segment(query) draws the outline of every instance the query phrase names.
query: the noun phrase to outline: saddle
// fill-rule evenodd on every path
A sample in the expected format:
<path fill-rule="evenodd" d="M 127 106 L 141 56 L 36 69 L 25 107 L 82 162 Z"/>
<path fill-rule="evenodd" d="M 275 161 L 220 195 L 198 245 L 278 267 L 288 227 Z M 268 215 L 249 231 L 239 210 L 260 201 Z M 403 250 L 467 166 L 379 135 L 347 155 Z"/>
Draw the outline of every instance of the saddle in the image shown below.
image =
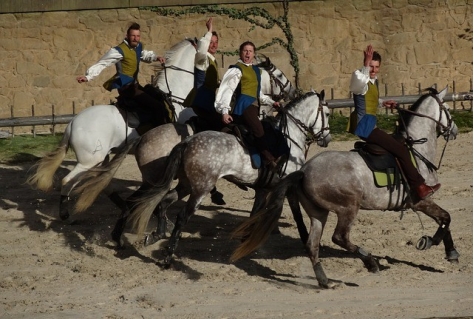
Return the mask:
<path fill-rule="evenodd" d="M 355 142 L 353 151 L 357 152 L 364 160 L 369 168 L 373 172 L 374 182 L 377 187 L 388 187 L 392 192 L 400 183 L 400 170 L 395 160 L 395 157 L 384 149 L 379 146 L 361 141 Z"/>
<path fill-rule="evenodd" d="M 150 112 L 144 109 L 136 102 L 132 98 L 121 96 L 119 96 L 114 104 L 118 109 L 120 113 L 123 117 L 128 127 L 136 129 L 140 136 L 157 126 L 152 121 L 153 116 Z M 169 123 L 175 122 L 174 107 L 166 93 L 148 84 L 142 88 L 146 93 L 154 97 L 159 103 L 163 103 L 167 111 Z"/>
<path fill-rule="evenodd" d="M 354 151 L 358 152 L 369 168 L 373 172 L 375 185 L 378 187 L 388 187 L 391 191 L 399 187 L 400 183 L 404 182 L 404 180 L 399 166 L 393 155 L 380 146 L 362 141 L 358 141 L 354 143 Z M 401 143 L 405 142 L 404 136 L 394 134 L 393 137 Z M 412 152 L 410 150 L 410 155 L 413 163 L 416 167 L 416 162 Z"/>

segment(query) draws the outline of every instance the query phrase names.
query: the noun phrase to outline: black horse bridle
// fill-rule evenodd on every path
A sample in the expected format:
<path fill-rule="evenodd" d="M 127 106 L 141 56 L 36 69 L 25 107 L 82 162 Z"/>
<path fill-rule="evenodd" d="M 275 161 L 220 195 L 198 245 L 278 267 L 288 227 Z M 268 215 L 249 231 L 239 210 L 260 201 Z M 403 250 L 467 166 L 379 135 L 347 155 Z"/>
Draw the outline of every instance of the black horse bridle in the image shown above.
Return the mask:
<path fill-rule="evenodd" d="M 438 166 L 436 166 L 427 159 L 421 154 L 412 147 L 413 144 L 421 144 L 427 142 L 426 137 L 415 141 L 408 134 L 406 124 L 403 120 L 403 117 L 400 116 L 400 118 L 407 134 L 407 142 L 410 146 L 410 148 L 413 152 L 420 160 L 424 162 L 427 167 L 430 171 L 437 171 L 441 167 L 441 163 L 447 144 L 449 140 L 449 135 L 451 134 L 453 121 L 451 116 L 443 101 L 439 99 L 437 90 L 433 88 L 428 88 L 424 90 L 429 91 L 428 95 L 435 99 L 439 106 L 439 118 L 437 119 L 427 115 L 412 111 L 408 109 L 399 108 L 397 104 L 396 110 L 401 114 L 404 113 L 409 113 L 415 116 L 427 118 L 435 122 L 440 129 L 437 137 L 441 136 L 445 137 L 446 142 L 443 149 L 439 162 Z M 447 125 L 445 125 L 441 122 L 443 113 L 446 115 Z"/>
<path fill-rule="evenodd" d="M 285 108 L 281 108 L 279 111 L 286 117 L 291 119 L 296 125 L 300 131 L 306 135 L 306 139 L 305 144 L 303 147 L 294 141 L 288 134 L 284 133 L 285 137 L 290 140 L 301 149 L 304 150 L 306 156 L 310 146 L 312 143 L 317 142 L 324 139 L 323 133 L 329 130 L 329 122 L 325 124 L 325 119 L 323 115 L 324 110 L 324 106 L 328 105 L 327 103 L 321 95 L 317 93 L 313 93 L 318 96 L 319 102 L 318 108 L 315 120 L 312 124 L 308 126 L 288 112 Z M 315 134 L 313 129 L 317 122 L 319 118 L 321 115 L 322 126 L 320 130 Z"/>
<path fill-rule="evenodd" d="M 262 67 L 265 71 L 267 71 L 270 77 L 271 89 L 271 93 L 272 99 L 277 100 L 286 100 L 289 98 L 289 94 L 284 90 L 289 86 L 291 86 L 291 83 L 288 77 L 286 83 L 284 83 L 278 79 L 278 78 L 274 73 L 277 69 L 274 64 L 270 62 L 267 57 L 266 61 L 257 64 L 258 67 Z M 274 84 L 280 89 L 280 93 L 276 96 L 274 92 L 274 87 L 273 83 Z"/>

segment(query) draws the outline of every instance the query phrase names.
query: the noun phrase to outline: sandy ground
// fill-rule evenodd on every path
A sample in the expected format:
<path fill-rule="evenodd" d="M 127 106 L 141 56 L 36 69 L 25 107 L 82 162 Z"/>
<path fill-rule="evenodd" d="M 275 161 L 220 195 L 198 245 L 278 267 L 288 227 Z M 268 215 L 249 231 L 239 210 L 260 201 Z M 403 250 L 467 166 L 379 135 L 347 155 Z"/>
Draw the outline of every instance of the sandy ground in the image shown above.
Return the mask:
<path fill-rule="evenodd" d="M 452 217 L 451 230 L 456 247 L 461 256 L 457 265 L 444 260 L 444 246 L 436 246 L 426 251 L 419 251 L 413 246 L 422 235 L 433 235 L 437 227 L 433 221 L 408 210 L 402 217 L 397 212 L 361 211 L 352 232 L 352 241 L 364 246 L 380 259 L 383 269 L 377 274 L 368 273 L 361 262 L 333 244 L 330 239 L 335 221 L 332 213 L 323 238 L 323 264 L 329 279 L 341 281 L 339 288 L 325 290 L 319 288 L 309 260 L 306 256 L 287 205 L 280 223 L 281 234 L 272 236 L 260 250 L 234 264 L 227 261 L 238 242 L 229 238 L 230 233 L 247 216 L 252 203 L 253 191 L 245 192 L 223 180 L 217 186 L 225 195 L 226 207 L 214 206 L 207 197 L 201 208 L 186 227 L 173 269 L 166 270 L 159 267 L 165 240 L 146 248 L 130 248 L 120 252 L 115 251 L 109 234 L 119 212 L 106 196 L 101 196 L 89 210 L 77 217 L 72 225 L 58 220 L 59 189 L 47 194 L 32 190 L 24 184 L 30 164 L 19 166 L 0 165 L 0 318 L 249 318 L 407 318 L 472 317 L 473 259 L 472 133 L 468 133 L 448 144 L 439 174 L 443 188 L 433 196 L 438 204 L 449 211 Z M 133 157 L 129 156 L 120 170 L 116 184 L 126 197 L 139 185 L 139 174 Z M 332 142 L 328 149 L 350 150 L 353 142 Z M 74 162 L 67 160 L 58 175 L 62 177 Z M 310 156 L 323 150 L 313 145 Z"/>

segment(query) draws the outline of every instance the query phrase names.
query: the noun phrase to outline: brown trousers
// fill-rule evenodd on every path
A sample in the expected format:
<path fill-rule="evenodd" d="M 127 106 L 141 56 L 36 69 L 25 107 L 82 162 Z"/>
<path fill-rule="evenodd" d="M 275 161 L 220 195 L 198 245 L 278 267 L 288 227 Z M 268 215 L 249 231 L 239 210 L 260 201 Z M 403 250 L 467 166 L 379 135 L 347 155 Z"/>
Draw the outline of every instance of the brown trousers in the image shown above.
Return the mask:
<path fill-rule="evenodd" d="M 276 160 L 269 150 L 267 143 L 265 141 L 265 132 L 262 124 L 258 116 L 259 112 L 258 106 L 254 105 L 251 105 L 246 108 L 241 116 L 232 115 L 236 124 L 244 124 L 248 127 L 250 131 L 255 137 L 255 144 L 264 159 L 264 162 L 272 162 Z"/>
<path fill-rule="evenodd" d="M 408 150 L 403 144 L 398 141 L 392 136 L 381 130 L 376 127 L 371 133 L 365 140 L 370 143 L 378 145 L 392 154 L 397 158 L 404 173 L 408 183 L 412 189 L 424 183 L 424 179 L 413 164 Z"/>

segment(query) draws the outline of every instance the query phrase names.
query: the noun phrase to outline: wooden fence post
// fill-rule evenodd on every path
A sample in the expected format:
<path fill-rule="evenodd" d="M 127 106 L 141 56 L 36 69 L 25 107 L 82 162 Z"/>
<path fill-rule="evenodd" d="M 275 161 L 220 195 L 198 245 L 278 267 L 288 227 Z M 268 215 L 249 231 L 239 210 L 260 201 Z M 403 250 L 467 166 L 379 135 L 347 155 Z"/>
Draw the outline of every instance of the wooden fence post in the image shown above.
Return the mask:
<path fill-rule="evenodd" d="M 33 138 L 34 137 L 35 139 L 36 135 L 36 128 L 34 124 L 32 127 Z M 34 118 L 35 114 L 34 105 L 31 106 L 32 111 L 32 115 Z"/>
<path fill-rule="evenodd" d="M 15 106 L 11 105 L 11 116 L 12 120 L 14 116 L 14 107 Z M 13 127 L 12 125 L 11 130 L 12 137 L 14 137 L 14 125 Z"/>
<path fill-rule="evenodd" d="M 55 108 L 53 104 L 52 107 L 52 126 L 51 131 L 52 129 L 52 135 L 55 136 L 55 123 L 54 125 L 55 121 Z"/>

